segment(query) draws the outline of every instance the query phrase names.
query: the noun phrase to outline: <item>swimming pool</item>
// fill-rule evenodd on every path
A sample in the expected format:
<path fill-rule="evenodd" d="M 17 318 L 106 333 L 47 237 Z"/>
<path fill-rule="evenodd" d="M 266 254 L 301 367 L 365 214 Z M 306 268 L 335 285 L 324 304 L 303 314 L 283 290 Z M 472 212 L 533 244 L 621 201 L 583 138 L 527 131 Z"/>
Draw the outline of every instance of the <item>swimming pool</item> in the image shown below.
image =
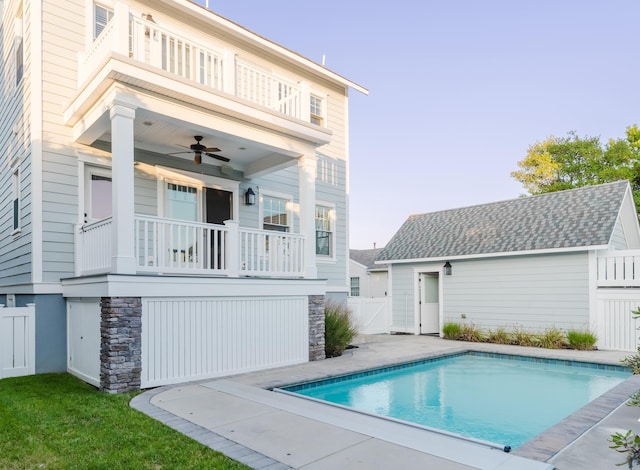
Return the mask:
<path fill-rule="evenodd" d="M 632 375 L 628 370 L 619 366 L 491 353 L 467 352 L 340 377 L 286 387 L 286 391 L 368 412 L 403 420 L 465 436 L 515 448 L 580 408 Z"/>

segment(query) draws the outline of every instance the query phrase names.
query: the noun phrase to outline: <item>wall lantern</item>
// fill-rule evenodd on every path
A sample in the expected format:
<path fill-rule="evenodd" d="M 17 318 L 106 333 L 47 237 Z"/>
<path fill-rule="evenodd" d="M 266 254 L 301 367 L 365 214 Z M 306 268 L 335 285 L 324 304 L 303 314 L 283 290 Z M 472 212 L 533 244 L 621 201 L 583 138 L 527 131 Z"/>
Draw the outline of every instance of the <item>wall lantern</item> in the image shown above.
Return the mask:
<path fill-rule="evenodd" d="M 452 266 L 448 261 L 444 264 L 443 269 L 443 273 L 448 276 L 452 275 Z"/>
<path fill-rule="evenodd" d="M 256 201 L 256 195 L 252 189 L 253 188 L 249 187 L 245 194 L 245 204 L 248 205 L 254 205 Z"/>

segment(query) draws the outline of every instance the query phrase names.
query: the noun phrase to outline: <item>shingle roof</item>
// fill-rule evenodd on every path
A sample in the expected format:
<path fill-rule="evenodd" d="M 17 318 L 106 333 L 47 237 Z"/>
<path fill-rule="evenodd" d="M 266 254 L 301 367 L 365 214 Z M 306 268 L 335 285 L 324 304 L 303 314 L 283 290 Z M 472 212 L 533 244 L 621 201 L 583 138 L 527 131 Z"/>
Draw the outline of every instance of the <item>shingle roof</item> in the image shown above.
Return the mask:
<path fill-rule="evenodd" d="M 377 248 L 373 249 L 366 249 L 362 250 L 352 249 L 349 250 L 350 255 L 350 259 L 351 259 L 363 265 L 369 269 L 387 269 L 387 267 L 382 265 L 377 265 L 374 263 L 378 254 L 382 251 L 382 248 Z"/>
<path fill-rule="evenodd" d="M 410 216 L 378 256 L 378 260 L 424 259 L 482 254 L 597 246 L 609 243 L 625 193 L 629 185 L 625 180 L 612 183 L 456 209 Z"/>

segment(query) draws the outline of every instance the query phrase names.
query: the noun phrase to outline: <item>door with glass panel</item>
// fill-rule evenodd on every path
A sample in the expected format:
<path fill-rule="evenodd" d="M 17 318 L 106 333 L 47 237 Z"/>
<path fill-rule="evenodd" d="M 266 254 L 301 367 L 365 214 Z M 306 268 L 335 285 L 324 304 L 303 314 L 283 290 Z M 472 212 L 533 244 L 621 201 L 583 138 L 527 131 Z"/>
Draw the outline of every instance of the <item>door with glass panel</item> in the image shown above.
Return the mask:
<path fill-rule="evenodd" d="M 205 210 L 205 220 L 207 224 L 213 224 L 223 226 L 225 221 L 232 219 L 232 209 L 233 194 L 232 192 L 214 188 L 205 188 L 204 192 Z M 205 245 L 208 251 L 208 258 L 211 268 L 216 269 L 226 269 L 225 256 L 224 256 L 227 240 L 225 235 L 226 233 L 221 227 L 208 230 L 206 237 Z"/>

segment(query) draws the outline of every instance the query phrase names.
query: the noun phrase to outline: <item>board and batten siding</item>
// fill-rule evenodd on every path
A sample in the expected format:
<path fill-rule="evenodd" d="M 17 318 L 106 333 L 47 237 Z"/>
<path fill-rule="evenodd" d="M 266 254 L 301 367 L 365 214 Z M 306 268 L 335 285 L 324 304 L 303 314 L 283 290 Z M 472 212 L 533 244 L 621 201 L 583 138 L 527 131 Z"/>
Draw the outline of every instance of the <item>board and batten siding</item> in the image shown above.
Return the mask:
<path fill-rule="evenodd" d="M 300 363 L 308 361 L 308 298 L 304 296 L 278 297 L 257 297 L 251 298 L 195 298 L 191 299 L 169 298 L 144 298 L 142 304 L 142 388 L 226 375 L 243 372 Z"/>

